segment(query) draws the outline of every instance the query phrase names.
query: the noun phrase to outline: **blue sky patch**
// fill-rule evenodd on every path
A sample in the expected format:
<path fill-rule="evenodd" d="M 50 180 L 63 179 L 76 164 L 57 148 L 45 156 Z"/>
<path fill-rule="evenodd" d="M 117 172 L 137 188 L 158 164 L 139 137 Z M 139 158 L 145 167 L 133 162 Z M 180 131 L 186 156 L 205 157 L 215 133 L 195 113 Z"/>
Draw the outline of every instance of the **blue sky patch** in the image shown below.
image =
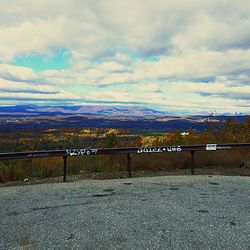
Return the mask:
<path fill-rule="evenodd" d="M 61 48 L 56 54 L 52 56 L 40 55 L 30 55 L 20 56 L 15 59 L 13 63 L 14 65 L 19 66 L 26 67 L 30 68 L 36 72 L 38 72 L 46 70 L 57 70 L 66 69 L 70 67 L 70 63 L 69 63 L 72 57 L 72 56 L 68 49 L 64 48 Z"/>

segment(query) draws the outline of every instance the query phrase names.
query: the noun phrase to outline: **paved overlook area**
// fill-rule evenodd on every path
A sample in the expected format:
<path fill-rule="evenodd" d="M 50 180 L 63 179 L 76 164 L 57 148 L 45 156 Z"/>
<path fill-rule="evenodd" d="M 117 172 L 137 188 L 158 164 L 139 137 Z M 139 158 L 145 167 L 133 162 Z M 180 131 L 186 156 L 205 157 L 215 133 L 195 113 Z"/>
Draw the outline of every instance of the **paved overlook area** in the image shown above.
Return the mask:
<path fill-rule="evenodd" d="M 63 183 L 57 183 L 33 185 L 4 187 L 0 187 L 0 249 L 130 249 L 239 249 L 250 249 L 250 177 L 228 176 L 167 176 L 162 177 L 104 180 L 88 180 Z"/>

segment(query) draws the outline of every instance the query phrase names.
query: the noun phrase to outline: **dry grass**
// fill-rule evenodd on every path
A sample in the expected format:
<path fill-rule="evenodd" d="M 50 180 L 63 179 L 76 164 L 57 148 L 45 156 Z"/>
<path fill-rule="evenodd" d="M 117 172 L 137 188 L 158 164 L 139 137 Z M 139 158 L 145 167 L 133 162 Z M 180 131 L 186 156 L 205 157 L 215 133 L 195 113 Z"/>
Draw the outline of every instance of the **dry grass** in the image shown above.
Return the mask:
<path fill-rule="evenodd" d="M 45 158 L 47 159 L 20 160 L 0 162 L 0 182 L 12 181 L 36 178 L 45 178 L 62 176 L 63 170 L 63 162 L 62 158 Z M 115 177 L 119 173 L 126 173 L 127 169 L 127 155 L 111 155 L 109 156 L 103 156 L 73 157 L 68 159 L 68 174 L 71 175 L 91 176 L 94 174 L 105 176 L 112 176 L 113 172 Z M 186 152 L 181 153 L 157 154 L 156 153 L 139 155 L 137 154 L 131 154 L 132 160 L 132 170 L 139 173 L 141 172 L 158 173 L 182 171 L 189 170 L 190 168 L 190 153 Z M 195 156 L 196 161 L 196 166 L 200 168 L 202 166 L 203 169 L 243 169 L 249 167 L 250 158 L 249 156 L 249 152 L 239 151 L 222 151 L 218 152 L 197 152 Z"/>

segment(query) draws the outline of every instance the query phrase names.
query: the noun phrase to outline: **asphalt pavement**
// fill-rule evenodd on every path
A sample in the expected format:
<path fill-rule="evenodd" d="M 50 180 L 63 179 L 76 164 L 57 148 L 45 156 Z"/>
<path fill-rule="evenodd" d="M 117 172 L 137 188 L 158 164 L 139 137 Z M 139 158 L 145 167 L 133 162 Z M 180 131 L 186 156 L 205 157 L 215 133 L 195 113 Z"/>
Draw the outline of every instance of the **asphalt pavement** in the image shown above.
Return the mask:
<path fill-rule="evenodd" d="M 237 176 L 173 176 L 104 180 L 86 180 L 63 183 L 55 183 L 4 187 L 0 187 L 0 249 L 130 249 L 213 249 L 225 249 L 229 250 L 244 249 L 250 250 L 250 178 Z"/>

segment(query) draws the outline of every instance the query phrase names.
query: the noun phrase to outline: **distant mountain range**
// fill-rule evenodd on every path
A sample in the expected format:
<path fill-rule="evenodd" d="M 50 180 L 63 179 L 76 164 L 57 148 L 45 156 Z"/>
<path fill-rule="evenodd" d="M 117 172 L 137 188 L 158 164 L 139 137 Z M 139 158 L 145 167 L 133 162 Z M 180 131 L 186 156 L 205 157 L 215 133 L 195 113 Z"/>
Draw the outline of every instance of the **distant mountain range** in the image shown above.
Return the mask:
<path fill-rule="evenodd" d="M 119 117 L 149 117 L 153 116 L 154 117 L 158 116 L 160 117 L 166 115 L 167 113 L 162 112 L 147 108 L 134 106 L 122 107 L 100 106 L 55 106 L 57 107 L 51 106 L 47 106 L 25 105 L 19 105 L 17 106 L 0 106 L 0 117 L 13 117 L 46 116 L 65 115 L 63 116 L 70 115 L 78 115 L 76 114 L 84 115 L 112 117 L 112 116 Z"/>
<path fill-rule="evenodd" d="M 177 117 L 181 116 L 175 116 L 168 112 L 163 112 L 148 108 L 135 106 L 116 106 L 118 107 L 97 105 L 93 106 L 92 105 L 82 106 L 49 106 L 27 105 L 17 105 L 15 106 L 0 106 L 0 117 L 24 117 L 45 116 L 49 116 L 64 115 L 62 116 L 71 115 L 80 115 L 108 117 L 162 117 L 166 116 Z M 225 113 L 215 116 L 236 116 L 235 114 Z M 208 112 L 198 116 L 209 116 Z M 245 115 L 240 113 L 240 117 Z"/>
<path fill-rule="evenodd" d="M 243 122 L 246 116 L 241 114 L 237 116 L 228 114 L 212 116 L 206 115 L 197 115 L 175 116 L 166 112 L 162 112 L 147 108 L 134 106 L 121 107 L 101 106 L 52 106 L 19 105 L 17 106 L 0 106 L 0 131 L 24 129 L 55 128 L 75 127 L 80 128 L 84 127 L 97 128 L 126 128 L 138 130 L 146 130 L 169 131 L 178 129 L 184 131 L 190 128 L 201 131 L 206 129 L 208 125 L 207 121 L 218 123 L 224 123 L 229 118 L 234 117 L 239 122 Z"/>

